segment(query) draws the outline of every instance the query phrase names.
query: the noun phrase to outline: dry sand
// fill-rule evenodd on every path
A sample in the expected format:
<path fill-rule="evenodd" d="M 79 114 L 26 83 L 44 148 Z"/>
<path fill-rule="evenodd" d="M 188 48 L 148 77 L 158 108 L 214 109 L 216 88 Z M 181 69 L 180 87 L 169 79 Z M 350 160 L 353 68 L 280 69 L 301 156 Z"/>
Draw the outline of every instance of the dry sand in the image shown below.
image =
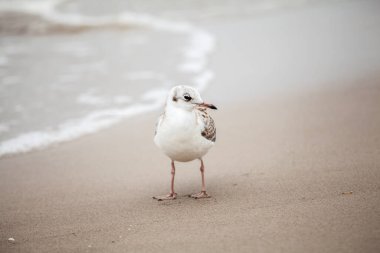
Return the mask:
<path fill-rule="evenodd" d="M 197 163 L 178 164 L 176 186 L 179 199 L 160 203 L 152 199 L 153 195 L 166 193 L 169 189 L 170 161 L 152 144 L 153 128 L 157 114 L 130 120 L 103 132 L 45 150 L 2 159 L 0 163 L 0 252 L 264 252 L 379 252 L 380 245 L 380 80 L 366 79 L 356 86 L 317 91 L 280 98 L 263 99 L 248 103 L 222 104 L 214 115 L 218 128 L 217 146 L 206 156 L 206 182 L 211 199 L 195 200 L 185 196 L 200 189 L 200 176 Z M 216 87 L 212 87 L 205 95 L 215 92 Z M 11 237 L 15 239 L 14 244 L 6 240 Z"/>

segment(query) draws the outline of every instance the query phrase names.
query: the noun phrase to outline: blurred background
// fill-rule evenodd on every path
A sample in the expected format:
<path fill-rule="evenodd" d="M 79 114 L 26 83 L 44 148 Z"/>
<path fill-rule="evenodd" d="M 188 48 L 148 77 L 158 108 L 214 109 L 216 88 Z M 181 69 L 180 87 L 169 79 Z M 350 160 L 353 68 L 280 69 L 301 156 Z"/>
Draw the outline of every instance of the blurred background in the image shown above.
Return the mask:
<path fill-rule="evenodd" d="M 174 85 L 183 84 L 192 85 L 203 91 L 209 84 L 218 86 L 219 93 L 208 96 L 217 102 L 247 99 L 270 92 L 283 93 L 336 83 L 342 85 L 351 81 L 377 74 L 380 69 L 380 5 L 378 1 L 357 1 L 341 0 L 319 1 L 309 0 L 265 1 L 261 0 L 219 1 L 156 1 L 34 0 L 0 0 L 0 155 L 20 152 L 62 141 L 73 139 L 87 133 L 92 133 L 109 126 L 124 118 L 161 108 L 168 89 Z"/>

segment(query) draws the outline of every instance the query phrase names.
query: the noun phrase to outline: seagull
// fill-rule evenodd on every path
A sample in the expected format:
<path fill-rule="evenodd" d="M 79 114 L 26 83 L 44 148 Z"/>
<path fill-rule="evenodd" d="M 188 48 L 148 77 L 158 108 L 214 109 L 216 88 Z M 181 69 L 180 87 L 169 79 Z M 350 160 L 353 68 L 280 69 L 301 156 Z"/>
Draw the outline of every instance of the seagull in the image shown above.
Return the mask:
<path fill-rule="evenodd" d="M 204 173 L 205 167 L 203 161 L 203 157 L 215 143 L 216 139 L 216 130 L 214 121 L 207 112 L 208 108 L 216 110 L 217 109 L 214 105 L 205 103 L 196 89 L 188 86 L 181 85 L 173 87 L 170 91 L 166 102 L 165 109 L 157 121 L 154 142 L 171 160 L 171 189 L 168 195 L 152 197 L 158 201 L 167 200 L 172 200 L 176 199 L 177 195 L 174 190 L 175 162 L 188 162 L 196 159 L 200 160 L 200 169 L 202 181 L 202 187 L 201 192 L 188 196 L 197 199 L 211 197 L 206 192 Z"/>

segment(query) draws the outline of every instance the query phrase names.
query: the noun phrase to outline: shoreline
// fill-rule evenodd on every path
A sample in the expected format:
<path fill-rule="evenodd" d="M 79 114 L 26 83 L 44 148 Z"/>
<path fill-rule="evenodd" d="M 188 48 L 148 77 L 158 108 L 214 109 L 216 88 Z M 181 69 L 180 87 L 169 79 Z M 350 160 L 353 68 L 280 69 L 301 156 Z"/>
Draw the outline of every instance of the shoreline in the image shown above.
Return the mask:
<path fill-rule="evenodd" d="M 151 197 L 168 193 L 170 186 L 170 161 L 153 143 L 155 123 L 161 111 L 155 111 L 128 119 L 99 132 L 48 148 L 19 155 L 0 158 L 0 252 L 275 252 L 380 252 L 380 91 L 380 17 L 377 11 L 380 6 L 378 1 L 337 1 L 274 12 L 269 15 L 246 16 L 244 1 L 234 10 L 216 9 L 193 5 L 195 14 L 188 14 L 196 26 L 212 33 L 216 37 L 215 52 L 207 63 L 207 69 L 211 69 L 215 78 L 201 95 L 204 100 L 217 106 L 219 110 L 210 112 L 217 126 L 217 143 L 204 158 L 206 189 L 213 198 L 197 200 L 186 197 L 200 190 L 201 180 L 198 162 L 178 163 L 175 185 L 178 196 L 177 200 L 158 202 Z M 162 55 L 143 51 L 143 58 L 131 55 L 131 63 L 137 61 L 145 68 L 152 57 L 161 62 Z M 119 41 L 104 37 L 104 49 L 112 48 L 113 60 L 120 59 L 116 46 Z M 169 75 L 184 81 L 202 82 L 207 79 L 188 80 L 187 76 L 179 76 L 176 68 L 165 65 Z M 119 78 L 128 66 L 122 65 L 118 71 L 111 71 L 105 80 Z M 172 40 L 173 44 L 166 44 L 166 35 L 159 38 L 160 46 L 185 46 L 182 41 Z M 183 13 L 178 6 L 167 16 Z M 168 6 L 159 4 L 152 10 L 165 10 Z M 88 43 L 94 42 L 97 37 L 90 37 Z M 230 6 L 228 0 L 222 7 Z"/>
<path fill-rule="evenodd" d="M 48 147 L 53 144 L 73 140 L 81 136 L 104 129 L 134 115 L 156 110 L 165 102 L 164 98 L 172 85 L 183 79 L 190 79 L 190 84 L 199 90 L 203 90 L 214 76 L 208 67 L 208 59 L 214 48 L 214 38 L 212 34 L 186 21 L 173 21 L 169 19 L 144 13 L 123 11 L 111 14 L 91 15 L 75 11 L 64 11 L 59 8 L 65 1 L 60 0 L 51 2 L 0 2 L 0 13 L 18 14 L 15 19 L 4 24 L 17 34 L 24 32 L 20 37 L 5 33 L 0 43 L 0 48 L 5 50 L 0 56 L 0 67 L 4 67 L 0 72 L 1 90 L 3 99 L 0 105 L 3 118 L 0 128 L 5 134 L 1 136 L 0 147 L 0 157 L 9 154 L 26 152 L 30 150 Z M 56 26 L 68 29 L 105 28 L 96 32 L 66 33 L 63 28 L 56 34 L 48 32 Z M 133 26 L 140 27 L 140 31 L 130 32 L 113 31 L 112 26 Z M 42 22 L 28 22 L 22 15 L 33 15 L 40 18 Z M 155 59 L 167 58 L 164 68 L 156 67 L 161 64 L 152 59 L 151 54 L 155 55 Z M 141 86 L 145 86 L 140 94 L 135 93 Z M 50 70 L 40 75 L 40 69 Z M 25 88 L 24 83 L 29 83 Z"/>

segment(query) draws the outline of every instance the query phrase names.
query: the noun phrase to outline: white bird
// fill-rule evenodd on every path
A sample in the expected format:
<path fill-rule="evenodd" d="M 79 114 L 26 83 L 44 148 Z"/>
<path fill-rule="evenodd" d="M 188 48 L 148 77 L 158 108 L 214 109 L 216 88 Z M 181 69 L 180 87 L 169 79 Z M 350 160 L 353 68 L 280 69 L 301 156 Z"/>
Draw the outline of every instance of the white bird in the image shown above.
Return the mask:
<path fill-rule="evenodd" d="M 169 195 L 152 197 L 160 201 L 176 199 L 177 195 L 174 190 L 175 162 L 188 162 L 196 159 L 200 160 L 201 164 L 200 168 L 202 180 L 202 188 L 200 193 L 189 195 L 194 198 L 206 198 L 210 197 L 206 192 L 204 176 L 204 164 L 202 158 L 214 145 L 216 138 L 216 130 L 213 119 L 207 114 L 207 108 L 213 109 L 217 109 L 214 105 L 205 103 L 196 89 L 188 86 L 177 86 L 172 88 L 167 99 L 165 109 L 163 113 L 159 118 L 156 126 L 156 130 L 154 140 L 155 144 L 171 159 L 171 190 Z"/>

